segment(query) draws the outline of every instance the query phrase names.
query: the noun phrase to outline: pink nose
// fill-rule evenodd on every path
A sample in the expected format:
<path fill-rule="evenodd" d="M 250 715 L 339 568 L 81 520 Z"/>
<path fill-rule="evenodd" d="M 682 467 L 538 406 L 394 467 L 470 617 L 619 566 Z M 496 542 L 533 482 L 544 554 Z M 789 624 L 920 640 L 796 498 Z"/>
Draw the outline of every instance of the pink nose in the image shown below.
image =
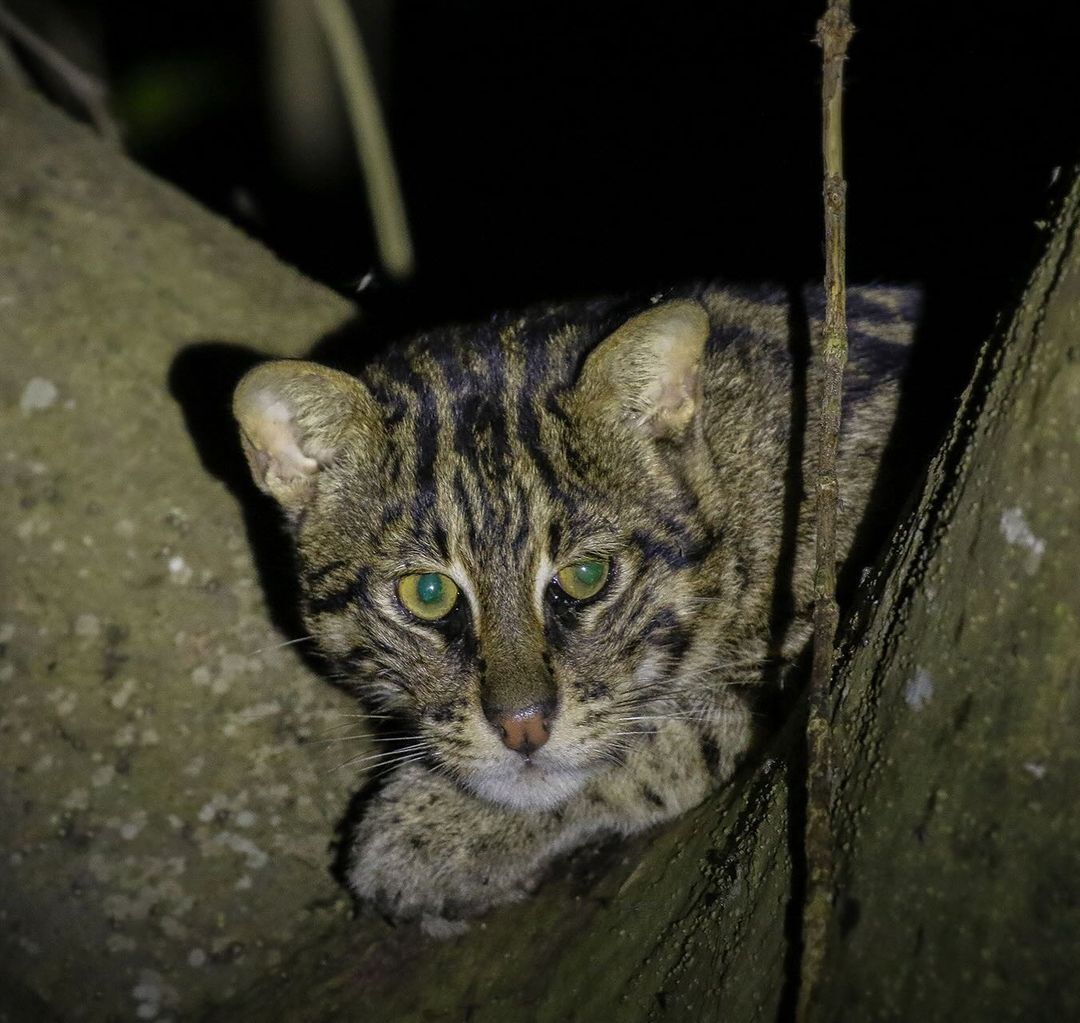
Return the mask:
<path fill-rule="evenodd" d="M 491 720 L 506 747 L 527 757 L 548 742 L 551 718 L 542 707 L 531 707 L 522 711 L 506 713 L 498 713 L 492 716 Z"/>

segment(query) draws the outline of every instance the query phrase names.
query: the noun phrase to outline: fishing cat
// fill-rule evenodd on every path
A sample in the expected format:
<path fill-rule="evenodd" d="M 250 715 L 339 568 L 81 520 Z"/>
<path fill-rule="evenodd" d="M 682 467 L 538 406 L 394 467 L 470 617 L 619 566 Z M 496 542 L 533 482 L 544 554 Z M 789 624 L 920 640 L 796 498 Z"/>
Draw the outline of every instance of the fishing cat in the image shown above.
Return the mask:
<path fill-rule="evenodd" d="M 812 597 L 813 501 L 800 482 L 811 479 L 815 460 L 799 393 L 816 409 L 817 377 L 792 353 L 820 335 L 820 298 L 706 285 L 652 304 L 628 318 L 613 301 L 550 306 L 421 337 L 378 358 L 356 376 L 304 361 L 275 361 L 253 368 L 236 389 L 234 410 L 255 482 L 284 509 L 298 555 L 305 622 L 324 654 L 354 685 L 366 706 L 405 720 L 411 733 L 398 767 L 368 805 L 350 840 L 348 881 L 355 895 L 393 917 L 434 921 L 472 916 L 531 891 L 552 858 L 601 834 L 636 832 L 688 810 L 731 773 L 752 739 L 747 697 L 771 657 L 796 655 L 808 637 Z M 864 510 L 892 419 L 915 312 L 913 293 L 897 287 L 867 287 L 849 292 L 850 354 L 839 455 L 838 551 L 845 556 Z"/>

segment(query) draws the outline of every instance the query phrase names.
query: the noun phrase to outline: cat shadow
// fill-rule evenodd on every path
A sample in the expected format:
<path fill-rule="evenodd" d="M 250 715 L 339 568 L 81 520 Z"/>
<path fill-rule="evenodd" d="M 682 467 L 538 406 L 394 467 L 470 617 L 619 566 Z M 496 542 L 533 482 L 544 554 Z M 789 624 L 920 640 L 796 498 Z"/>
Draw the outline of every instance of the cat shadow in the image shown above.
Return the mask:
<path fill-rule="evenodd" d="M 232 395 L 242 376 L 255 366 L 272 358 L 246 344 L 214 339 L 191 342 L 176 355 L 168 371 L 168 391 L 179 406 L 194 447 L 204 469 L 224 484 L 239 506 L 246 537 L 271 623 L 293 646 L 293 653 L 307 669 L 335 687 L 350 692 L 347 685 L 327 675 L 327 666 L 314 648 L 300 641 L 308 636 L 300 614 L 301 594 L 293 545 L 278 505 L 255 486 L 241 445 L 238 429 L 231 410 Z M 418 321 L 397 314 L 350 320 L 336 330 L 315 339 L 305 357 L 346 370 L 355 371 L 395 339 L 419 327 Z M 335 831 L 328 868 L 334 879 L 345 888 L 349 850 L 348 839 L 363 813 L 363 808 L 390 776 L 385 774 L 364 781 L 348 802 Z M 371 724 L 371 731 L 383 737 L 404 731 L 400 722 L 389 720 Z M 393 742 L 380 747 L 390 753 Z"/>
<path fill-rule="evenodd" d="M 246 536 L 271 622 L 291 642 L 306 636 L 300 615 L 300 598 L 295 559 L 282 514 L 275 502 L 254 485 L 240 442 L 238 429 L 231 410 L 232 394 L 243 375 L 258 364 L 274 358 L 246 343 L 217 339 L 195 340 L 179 351 L 170 366 L 167 378 L 169 392 L 180 408 L 191 440 L 205 471 L 223 483 L 240 506 Z M 337 329 L 315 338 L 304 357 L 354 373 L 391 342 L 423 325 L 418 317 L 395 306 L 348 320 Z M 308 667 L 318 672 L 323 668 L 314 652 L 298 642 L 296 652 Z"/>
<path fill-rule="evenodd" d="M 770 645 L 763 679 L 772 698 L 765 709 L 775 725 L 788 717 L 800 687 L 783 684 L 788 676 L 781 654 L 788 625 L 795 613 L 794 574 L 798 538 L 797 531 L 800 508 L 806 496 L 806 486 L 803 470 L 808 413 L 807 402 L 807 380 L 812 351 L 809 317 L 803 285 L 790 283 L 786 287 L 788 302 L 787 322 L 789 355 L 792 373 L 790 404 L 790 443 L 786 467 L 779 550 L 774 574 L 772 605 L 770 609 Z"/>
<path fill-rule="evenodd" d="M 284 534 L 281 514 L 275 503 L 255 487 L 242 450 L 238 432 L 231 410 L 231 395 L 241 377 L 266 357 L 242 344 L 211 340 L 193 343 L 177 353 L 168 373 L 168 389 L 184 415 L 185 424 L 204 470 L 224 484 L 240 506 L 245 532 L 269 616 L 274 626 L 292 642 L 305 635 L 299 613 L 299 594 L 291 545 Z M 298 657 L 308 660 L 308 653 L 297 649 Z"/>

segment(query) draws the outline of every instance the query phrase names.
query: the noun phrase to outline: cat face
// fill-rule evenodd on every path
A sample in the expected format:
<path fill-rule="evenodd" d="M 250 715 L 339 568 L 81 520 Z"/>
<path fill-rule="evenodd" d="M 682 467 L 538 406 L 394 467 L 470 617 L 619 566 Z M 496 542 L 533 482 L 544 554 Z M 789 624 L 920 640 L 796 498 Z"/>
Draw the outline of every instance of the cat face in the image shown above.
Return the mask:
<path fill-rule="evenodd" d="M 701 530 L 691 511 L 659 533 L 649 502 L 619 486 L 619 479 L 594 475 L 591 497 L 566 504 L 519 469 L 495 480 L 478 473 L 462 487 L 486 498 L 478 508 L 451 487 L 445 507 L 439 493 L 418 496 L 430 502 L 431 512 L 420 520 L 410 511 L 385 524 L 374 516 L 353 516 L 348 533 L 333 543 L 347 509 L 333 501 L 301 531 L 299 548 L 309 584 L 305 608 L 308 626 L 373 703 L 406 712 L 414 721 L 431 757 L 477 794 L 520 809 L 555 805 L 578 789 L 593 770 L 618 759 L 634 737 L 656 723 L 650 716 L 671 705 L 670 680 L 693 652 L 692 603 L 697 587 L 695 564 L 657 554 L 666 539 L 669 548 L 702 546 Z M 343 470 L 339 494 L 355 492 Z M 649 480 L 649 466 L 640 464 L 637 482 Z M 435 596 L 426 607 L 418 596 Z"/>
<path fill-rule="evenodd" d="M 699 367 L 709 327 L 703 308 L 691 302 L 674 302 L 631 320 L 605 339 L 591 338 L 581 325 L 505 323 L 484 333 L 427 338 L 369 368 L 362 381 L 309 363 L 271 363 L 253 370 L 237 390 L 236 411 L 256 481 L 281 502 L 292 523 L 300 566 L 306 623 L 324 651 L 370 704 L 408 717 L 417 735 L 412 751 L 484 799 L 520 810 L 555 808 L 654 729 L 664 716 L 684 712 L 693 680 L 723 660 L 734 605 L 724 595 L 739 592 L 738 566 L 711 534 L 693 484 L 696 463 L 706 458 L 696 421 Z"/>

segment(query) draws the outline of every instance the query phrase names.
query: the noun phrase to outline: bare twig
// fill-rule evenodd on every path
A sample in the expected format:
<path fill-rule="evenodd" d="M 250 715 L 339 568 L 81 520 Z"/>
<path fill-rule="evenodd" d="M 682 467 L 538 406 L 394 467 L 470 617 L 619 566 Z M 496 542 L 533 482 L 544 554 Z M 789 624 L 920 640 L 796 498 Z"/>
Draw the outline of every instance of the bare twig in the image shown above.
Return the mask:
<path fill-rule="evenodd" d="M 843 66 L 853 29 L 850 19 L 850 0 L 829 0 L 828 8 L 818 24 L 817 42 L 823 48 L 822 131 L 824 165 L 825 265 L 826 308 L 822 352 L 821 397 L 816 478 L 817 500 L 817 528 L 813 660 L 808 702 L 807 743 L 807 799 L 805 841 L 807 888 L 803 913 L 802 948 L 797 1020 L 808 1021 L 819 988 L 826 949 L 833 891 L 830 804 L 831 741 L 827 709 L 839 613 L 835 595 L 836 579 L 835 519 L 838 494 L 836 459 L 841 411 L 843 374 L 847 358 L 847 330 L 845 312 L 845 183 L 842 162 L 841 106 Z"/>
<path fill-rule="evenodd" d="M 367 191 L 381 263 L 390 275 L 399 279 L 407 278 L 413 271 L 414 255 L 401 192 L 386 128 L 382 118 L 372 73 L 358 28 L 345 0 L 315 0 L 315 6 L 337 68 Z"/>
<path fill-rule="evenodd" d="M 10 37 L 26 53 L 55 76 L 81 106 L 101 137 L 113 144 L 119 144 L 120 133 L 108 108 L 106 88 L 98 79 L 84 71 L 52 45 L 17 18 L 0 3 L 0 32 Z M 5 46 L 0 58 L 0 73 L 5 73 L 8 78 L 18 81 L 23 77 L 15 60 Z"/>

